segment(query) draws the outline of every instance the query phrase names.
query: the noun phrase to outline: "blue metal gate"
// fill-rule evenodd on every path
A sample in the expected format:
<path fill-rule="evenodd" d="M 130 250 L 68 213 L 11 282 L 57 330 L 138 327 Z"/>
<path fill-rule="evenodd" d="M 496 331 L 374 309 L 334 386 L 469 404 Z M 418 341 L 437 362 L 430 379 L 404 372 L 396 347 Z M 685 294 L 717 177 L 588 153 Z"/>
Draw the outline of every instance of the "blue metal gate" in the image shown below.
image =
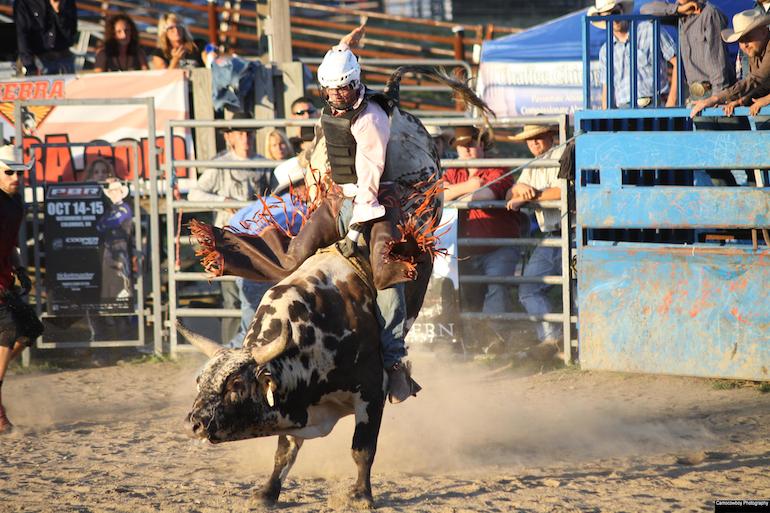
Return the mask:
<path fill-rule="evenodd" d="M 770 227 L 770 188 L 764 185 L 767 173 L 756 172 L 757 186 L 693 186 L 693 170 L 750 170 L 770 168 L 770 131 L 658 131 L 648 122 L 641 131 L 621 132 L 608 131 L 602 119 L 623 117 L 622 111 L 577 113 L 577 126 L 589 130 L 576 140 L 576 176 L 579 338 L 579 358 L 583 368 L 761 380 L 770 380 L 770 250 L 761 240 L 756 248 L 746 237 L 749 229 Z M 625 112 L 636 119 L 686 118 L 688 113 L 684 109 Z"/>

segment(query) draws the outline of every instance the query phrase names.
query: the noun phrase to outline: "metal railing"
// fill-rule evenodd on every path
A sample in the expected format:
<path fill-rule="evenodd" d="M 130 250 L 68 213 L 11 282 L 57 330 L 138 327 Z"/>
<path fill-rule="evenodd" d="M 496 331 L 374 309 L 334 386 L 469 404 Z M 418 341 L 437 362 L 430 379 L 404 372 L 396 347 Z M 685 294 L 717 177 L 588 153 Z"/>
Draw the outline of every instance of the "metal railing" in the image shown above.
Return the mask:
<path fill-rule="evenodd" d="M 484 276 L 467 276 L 460 279 L 466 283 L 546 283 L 562 286 L 563 313 L 550 313 L 540 316 L 518 313 L 490 315 L 469 312 L 462 314 L 463 318 L 491 320 L 495 319 L 561 323 L 563 327 L 565 361 L 570 362 L 572 358 L 572 323 L 577 321 L 571 314 L 570 250 L 570 229 L 567 187 L 565 182 L 562 188 L 561 201 L 540 202 L 542 208 L 559 208 L 562 213 L 562 236 L 560 241 L 532 238 L 510 239 L 461 239 L 461 245 L 528 246 L 562 247 L 562 276 L 493 278 Z M 169 347 L 172 355 L 181 350 L 188 350 L 190 346 L 177 344 L 176 320 L 180 317 L 240 317 L 240 310 L 216 308 L 182 308 L 177 305 L 177 284 L 181 282 L 195 282 L 212 280 L 206 272 L 184 272 L 169 264 L 168 288 L 169 308 Z M 222 128 L 231 126 L 254 129 L 268 127 L 313 126 L 318 120 L 275 119 L 271 120 L 172 120 L 167 124 L 166 135 L 172 138 L 174 128 L 194 128 L 205 127 Z M 282 162 L 265 159 L 242 161 L 174 159 L 173 148 L 167 145 L 165 162 L 167 178 L 173 182 L 176 168 L 252 169 L 277 167 Z M 539 168 L 558 166 L 558 161 L 511 158 L 470 159 L 469 160 L 449 159 L 441 160 L 442 167 L 519 167 L 526 166 Z M 166 204 L 168 220 L 172 220 L 178 212 L 206 209 L 242 208 L 254 202 L 250 201 L 205 202 L 199 201 L 177 200 L 169 198 Z M 533 116 L 529 117 L 490 119 L 492 126 L 514 127 L 534 123 L 559 125 L 560 141 L 566 141 L 567 116 Z M 455 126 L 474 124 L 481 125 L 487 121 L 482 118 L 447 119 L 443 118 L 422 118 L 424 125 Z M 505 202 L 460 202 L 454 202 L 460 208 L 474 208 L 505 207 Z M 175 255 L 175 223 L 168 221 L 167 226 L 168 255 Z M 215 277 L 213 281 L 234 281 L 235 277 Z"/>
<path fill-rule="evenodd" d="M 15 100 L 14 105 L 15 127 L 16 134 L 23 134 L 21 108 L 27 106 L 50 106 L 54 107 L 81 106 L 139 105 L 147 108 L 148 136 L 148 166 L 149 178 L 151 266 L 153 309 L 153 335 L 154 349 L 157 354 L 162 353 L 162 314 L 160 246 L 160 231 L 158 191 L 158 177 L 156 165 L 156 151 L 155 108 L 153 98 L 137 98 L 109 99 L 66 99 L 44 100 Z M 15 144 L 20 153 L 23 147 L 23 137 L 15 137 Z"/>
<path fill-rule="evenodd" d="M 618 108 L 615 104 L 615 95 L 614 78 L 616 71 L 615 66 L 624 67 L 625 63 L 614 63 L 614 37 L 612 25 L 616 21 L 629 21 L 629 30 L 628 34 L 630 46 L 629 81 L 630 93 L 629 108 L 634 109 L 639 108 L 638 101 L 638 75 L 637 50 L 638 40 L 637 35 L 639 22 L 648 22 L 652 23 L 652 45 L 654 58 L 652 59 L 653 77 L 651 107 L 659 107 L 661 93 L 660 88 L 660 62 L 662 58 L 660 41 L 661 27 L 661 17 L 649 15 L 612 15 L 608 16 L 585 16 L 583 20 L 582 32 L 583 54 L 583 85 L 584 109 L 591 110 L 591 38 L 590 23 L 602 21 L 606 24 L 604 50 L 605 59 L 604 82 L 606 89 L 606 104 L 608 109 Z M 682 66 L 681 59 L 680 36 L 676 42 L 677 70 L 677 91 L 678 105 L 683 103 L 684 94 Z"/>

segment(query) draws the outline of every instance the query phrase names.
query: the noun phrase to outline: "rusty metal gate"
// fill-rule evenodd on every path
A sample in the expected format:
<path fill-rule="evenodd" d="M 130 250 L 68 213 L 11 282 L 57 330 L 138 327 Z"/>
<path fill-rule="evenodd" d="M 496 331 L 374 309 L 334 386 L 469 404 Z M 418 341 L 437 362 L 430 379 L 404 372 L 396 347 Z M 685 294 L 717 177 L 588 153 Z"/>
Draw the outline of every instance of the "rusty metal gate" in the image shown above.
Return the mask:
<path fill-rule="evenodd" d="M 688 118 L 687 109 L 582 112 L 577 115 L 577 125 L 586 132 L 578 137 L 576 148 L 577 251 L 578 259 L 579 358 L 583 368 L 761 380 L 770 380 L 770 251 L 760 229 L 770 227 L 770 188 L 766 187 L 770 156 L 770 132 L 730 130 L 692 131 L 686 125 L 660 132 L 658 119 Z M 742 186 L 702 186 L 692 177 L 698 173 L 734 173 L 735 169 L 755 179 Z M 616 131 L 618 118 L 634 118 L 637 131 Z M 747 115 L 746 108 L 736 110 L 736 115 Z M 713 109 L 706 116 L 722 115 Z"/>

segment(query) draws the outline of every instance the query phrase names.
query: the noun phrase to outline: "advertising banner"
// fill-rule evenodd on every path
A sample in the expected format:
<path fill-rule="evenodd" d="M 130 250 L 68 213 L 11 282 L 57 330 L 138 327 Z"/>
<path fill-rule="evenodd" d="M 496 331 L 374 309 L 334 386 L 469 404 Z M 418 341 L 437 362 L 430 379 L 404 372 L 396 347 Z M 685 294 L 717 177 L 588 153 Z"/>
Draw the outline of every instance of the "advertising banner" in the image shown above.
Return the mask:
<path fill-rule="evenodd" d="M 47 312 L 51 315 L 72 315 L 93 312 L 128 313 L 134 311 L 133 246 L 133 212 L 127 201 L 129 188 L 116 180 L 105 188 L 95 183 L 74 183 L 50 185 L 46 187 L 44 224 L 46 265 L 45 282 L 47 293 Z"/>
<path fill-rule="evenodd" d="M 89 165 L 98 158 L 106 159 L 111 163 L 118 178 L 131 179 L 136 168 L 142 177 L 148 178 L 149 160 L 147 107 L 143 105 L 115 105 L 91 106 L 27 106 L 22 108 L 21 114 L 24 136 L 25 158 L 29 158 L 27 148 L 35 147 L 35 169 L 38 182 L 85 181 Z M 154 98 L 158 170 L 162 164 L 167 143 L 163 133 L 168 120 L 188 118 L 188 101 L 187 84 L 183 70 L 143 71 L 15 78 L 0 82 L 0 122 L 4 139 L 9 140 L 15 132 L 14 100 L 57 99 L 61 100 Z M 175 135 L 173 144 L 175 158 L 193 158 L 191 133 L 180 130 Z M 139 145 L 139 163 L 134 163 L 134 150 L 127 145 L 112 147 L 113 143 L 132 141 Z M 81 146 L 43 146 L 54 143 L 81 143 Z M 186 176 L 186 170 L 180 169 L 177 176 Z"/>

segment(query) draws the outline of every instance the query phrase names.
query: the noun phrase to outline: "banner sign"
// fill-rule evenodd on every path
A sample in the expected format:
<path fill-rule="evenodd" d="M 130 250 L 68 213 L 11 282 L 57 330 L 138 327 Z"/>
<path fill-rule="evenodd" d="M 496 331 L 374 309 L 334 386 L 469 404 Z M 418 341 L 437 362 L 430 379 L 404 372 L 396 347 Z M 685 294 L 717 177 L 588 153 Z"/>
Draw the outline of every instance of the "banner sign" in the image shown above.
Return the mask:
<path fill-rule="evenodd" d="M 35 147 L 35 169 L 38 182 L 85 181 L 88 167 L 95 159 L 104 158 L 111 163 L 118 178 L 133 179 L 133 171 L 138 168 L 142 177 L 148 178 L 149 160 L 147 106 L 119 104 L 113 105 L 83 106 L 24 106 L 21 111 L 24 139 L 25 158 L 29 159 L 27 148 Z M 162 168 L 167 142 L 163 134 L 168 120 L 188 119 L 188 104 L 187 84 L 183 70 L 155 70 L 147 71 L 86 74 L 81 76 L 71 75 L 28 77 L 0 81 L 0 122 L 5 140 L 15 133 L 14 100 L 57 99 L 103 99 L 154 98 L 155 112 L 157 170 Z M 194 152 L 190 131 L 175 130 L 173 145 L 175 159 L 191 159 Z M 120 142 L 132 142 L 139 146 L 139 163 L 134 163 L 134 149 L 126 145 L 112 146 Z M 83 143 L 88 146 L 43 146 L 55 143 Z M 185 169 L 178 169 L 178 177 L 187 176 Z"/>
<path fill-rule="evenodd" d="M 540 114 L 571 114 L 583 108 L 583 64 L 578 61 L 566 61 L 562 62 L 529 62 L 525 63 L 491 62 L 481 64 L 478 83 L 478 93 L 499 117 L 530 116 Z M 599 108 L 601 104 L 601 81 L 598 62 L 591 62 L 591 97 L 593 108 Z"/>
<path fill-rule="evenodd" d="M 128 187 L 116 182 L 105 194 L 103 187 L 95 183 L 75 183 L 50 185 L 46 187 L 44 224 L 46 265 L 45 282 L 47 293 L 47 312 L 51 315 L 82 314 L 87 311 L 132 313 L 134 309 L 133 295 L 132 252 L 133 211 L 124 199 L 128 197 Z"/>
<path fill-rule="evenodd" d="M 438 231 L 441 235 L 437 246 L 446 250 L 447 255 L 439 255 L 435 258 L 432 275 L 420 313 L 412 326 L 407 336 L 407 342 L 417 344 L 455 344 L 462 336 L 460 323 L 458 294 L 459 286 L 457 255 L 457 226 L 458 210 L 453 208 L 444 208 Z"/>

